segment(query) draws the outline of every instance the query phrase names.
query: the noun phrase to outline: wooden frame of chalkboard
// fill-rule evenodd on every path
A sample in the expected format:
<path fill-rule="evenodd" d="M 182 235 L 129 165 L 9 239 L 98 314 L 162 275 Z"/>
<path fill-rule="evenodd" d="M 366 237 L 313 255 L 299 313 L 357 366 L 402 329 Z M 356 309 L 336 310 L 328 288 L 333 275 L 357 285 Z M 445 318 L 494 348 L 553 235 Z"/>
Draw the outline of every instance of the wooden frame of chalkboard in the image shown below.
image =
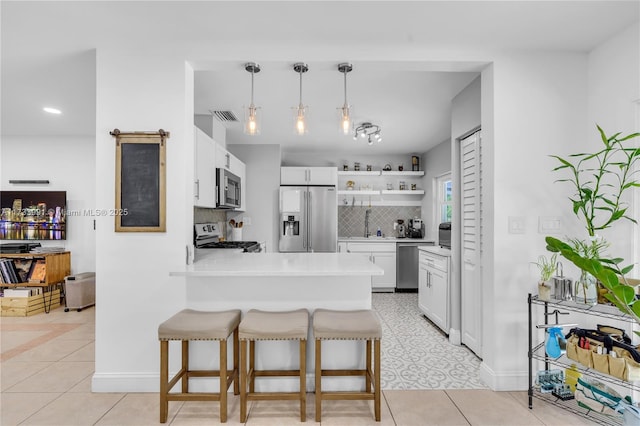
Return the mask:
<path fill-rule="evenodd" d="M 129 133 L 122 133 L 117 129 L 110 133 L 116 137 L 116 194 L 114 215 L 116 232 L 166 232 L 166 139 L 170 134 L 162 130 L 152 133 L 141 132 Z"/>

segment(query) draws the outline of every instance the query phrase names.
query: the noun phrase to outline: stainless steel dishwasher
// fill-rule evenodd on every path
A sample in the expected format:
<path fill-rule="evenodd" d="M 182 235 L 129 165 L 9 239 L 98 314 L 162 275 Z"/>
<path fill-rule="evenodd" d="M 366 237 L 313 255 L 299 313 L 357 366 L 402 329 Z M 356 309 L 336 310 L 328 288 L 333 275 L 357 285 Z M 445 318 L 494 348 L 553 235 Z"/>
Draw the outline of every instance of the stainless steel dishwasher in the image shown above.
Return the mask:
<path fill-rule="evenodd" d="M 419 265 L 418 246 L 433 245 L 433 243 L 409 241 L 397 242 L 396 259 L 396 292 L 418 292 L 418 279 Z"/>

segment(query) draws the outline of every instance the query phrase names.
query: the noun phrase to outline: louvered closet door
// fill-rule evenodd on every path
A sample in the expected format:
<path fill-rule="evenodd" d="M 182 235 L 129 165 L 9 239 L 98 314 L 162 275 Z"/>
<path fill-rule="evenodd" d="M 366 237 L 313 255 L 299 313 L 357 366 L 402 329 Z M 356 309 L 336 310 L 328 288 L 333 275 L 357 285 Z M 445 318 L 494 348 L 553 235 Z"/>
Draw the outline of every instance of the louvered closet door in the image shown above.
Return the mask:
<path fill-rule="evenodd" d="M 461 257 L 462 261 L 461 274 L 461 341 L 475 353 L 482 358 L 482 289 L 480 260 L 481 256 L 481 249 L 480 244 L 481 238 L 481 166 L 480 133 L 479 131 L 461 140 L 461 201 Z"/>

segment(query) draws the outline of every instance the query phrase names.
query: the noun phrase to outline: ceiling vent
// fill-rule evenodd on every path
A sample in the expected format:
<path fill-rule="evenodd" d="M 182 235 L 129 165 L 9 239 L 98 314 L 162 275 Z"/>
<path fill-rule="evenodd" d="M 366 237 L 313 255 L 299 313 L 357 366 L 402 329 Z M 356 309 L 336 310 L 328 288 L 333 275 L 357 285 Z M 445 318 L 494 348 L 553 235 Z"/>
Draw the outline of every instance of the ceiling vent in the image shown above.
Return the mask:
<path fill-rule="evenodd" d="M 226 110 L 228 111 L 222 110 L 214 110 L 210 111 L 219 121 L 224 123 L 229 122 L 237 122 L 239 121 L 235 113 L 232 111 Z"/>

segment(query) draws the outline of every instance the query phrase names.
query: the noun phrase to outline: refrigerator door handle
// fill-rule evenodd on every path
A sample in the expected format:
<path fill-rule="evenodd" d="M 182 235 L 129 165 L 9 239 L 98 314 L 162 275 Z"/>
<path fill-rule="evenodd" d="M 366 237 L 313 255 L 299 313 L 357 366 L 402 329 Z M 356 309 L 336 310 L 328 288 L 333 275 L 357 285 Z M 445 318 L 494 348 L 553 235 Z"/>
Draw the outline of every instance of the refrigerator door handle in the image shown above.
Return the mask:
<path fill-rule="evenodd" d="M 307 208 L 308 226 L 308 248 L 310 252 L 312 249 L 311 231 L 311 227 L 313 223 L 312 212 L 312 193 L 308 192 Z"/>
<path fill-rule="evenodd" d="M 306 251 L 307 247 L 307 238 L 308 224 L 308 220 L 306 219 L 307 197 L 307 192 L 303 190 L 303 213 L 302 217 L 305 218 L 305 222 L 303 230 L 302 229 L 303 235 L 303 247 Z"/>

